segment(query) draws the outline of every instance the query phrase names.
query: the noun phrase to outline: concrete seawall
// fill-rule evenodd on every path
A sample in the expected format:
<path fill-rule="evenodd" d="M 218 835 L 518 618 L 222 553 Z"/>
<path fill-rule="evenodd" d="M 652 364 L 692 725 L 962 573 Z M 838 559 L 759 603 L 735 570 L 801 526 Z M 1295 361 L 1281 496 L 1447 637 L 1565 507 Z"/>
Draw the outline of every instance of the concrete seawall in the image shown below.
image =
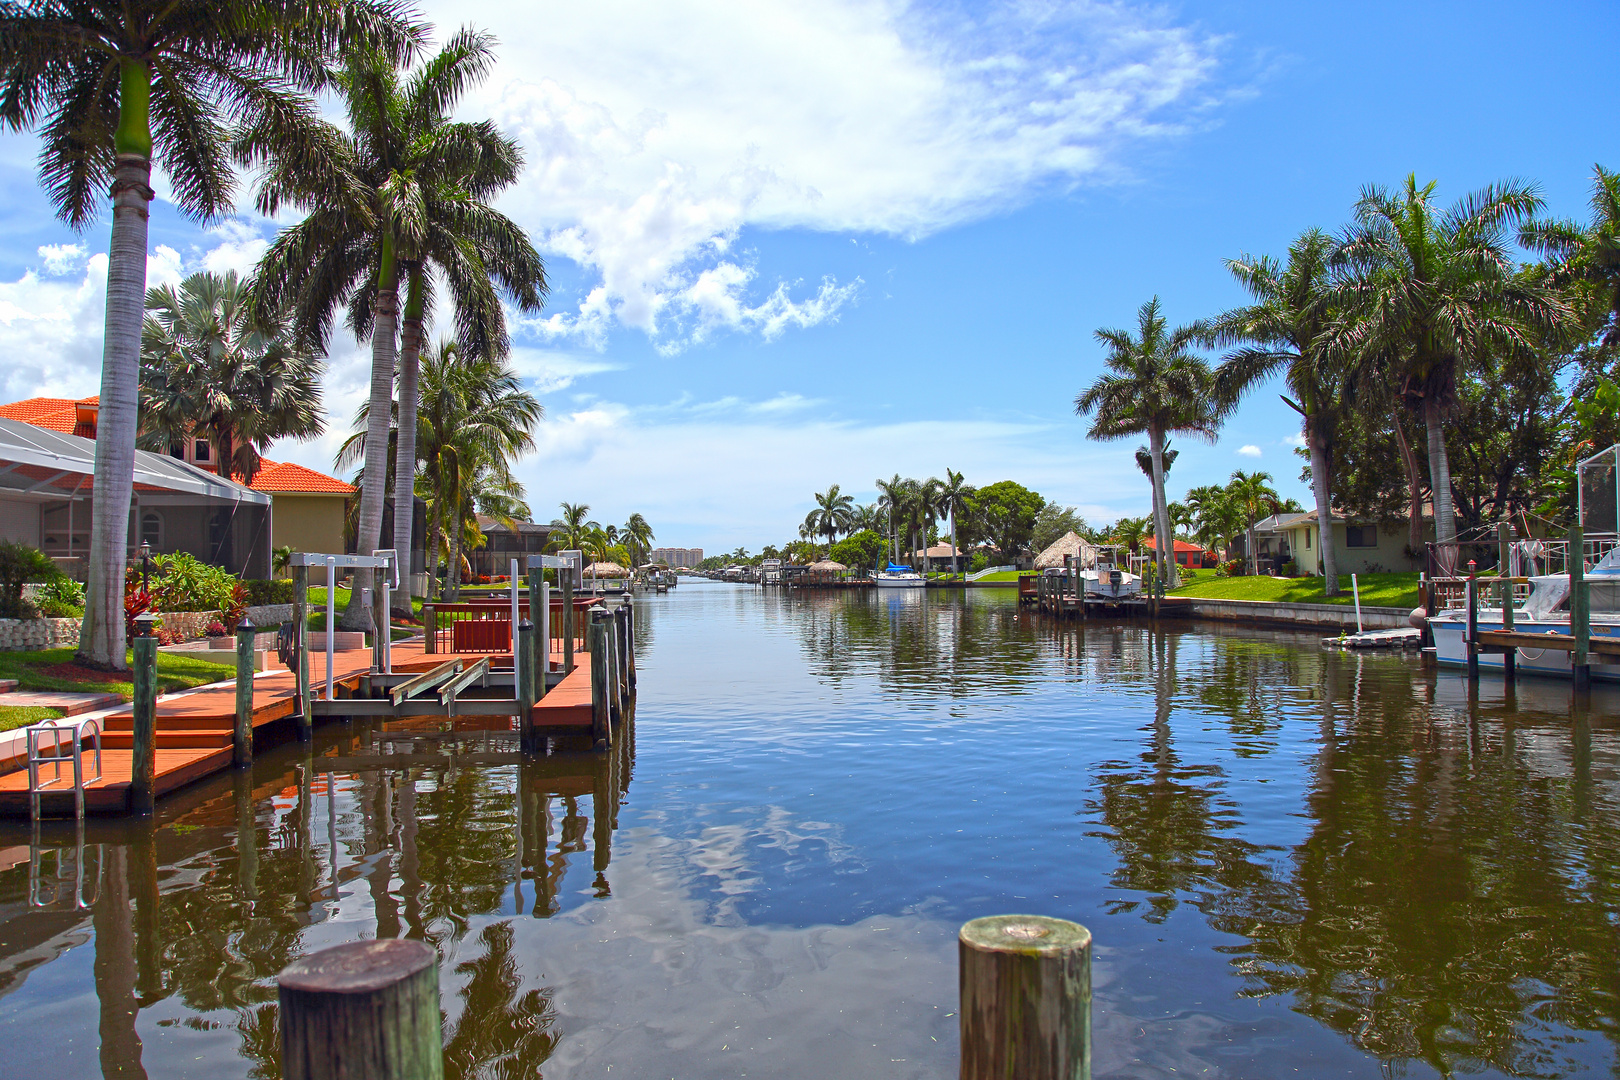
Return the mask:
<path fill-rule="evenodd" d="M 1164 614 L 1203 619 L 1283 626 L 1304 626 L 1332 630 L 1356 631 L 1356 613 L 1353 605 L 1315 604 L 1178 597 L 1166 597 Z M 1362 605 L 1362 627 L 1367 630 L 1401 629 L 1410 626 L 1408 609 Z"/>

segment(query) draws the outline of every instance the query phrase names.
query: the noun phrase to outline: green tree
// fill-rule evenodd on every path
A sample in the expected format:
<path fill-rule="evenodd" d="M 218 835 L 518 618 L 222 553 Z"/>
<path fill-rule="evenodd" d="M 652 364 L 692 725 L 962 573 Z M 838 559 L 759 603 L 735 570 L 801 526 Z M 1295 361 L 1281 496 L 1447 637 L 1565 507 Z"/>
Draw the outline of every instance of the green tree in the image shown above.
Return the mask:
<path fill-rule="evenodd" d="M 1227 488 L 1227 496 L 1241 514 L 1245 526 L 1247 559 L 1250 574 L 1258 574 L 1254 528 L 1261 518 L 1277 509 L 1278 494 L 1270 485 L 1271 475 L 1263 471 L 1246 472 L 1239 470 L 1233 472 Z"/>
<path fill-rule="evenodd" d="M 1046 501 L 1040 495 L 1011 480 L 1005 480 L 977 489 L 968 499 L 970 515 L 976 535 L 986 539 L 998 549 L 1002 559 L 1010 562 L 1017 559 L 1020 551 L 1028 545 L 1033 534 L 1036 518 Z"/>
<path fill-rule="evenodd" d="M 260 292 L 267 306 L 294 305 L 305 337 L 324 346 L 335 310 L 346 303 L 349 324 L 359 339 L 371 337 L 372 367 L 358 540 L 361 552 L 381 546 L 392 393 L 397 372 L 400 389 L 394 475 L 402 486 L 415 477 L 419 353 L 435 280 L 443 283 L 455 306 L 457 343 L 468 358 L 505 356 L 508 342 L 500 292 L 525 311 L 538 311 L 545 288 L 543 262 L 521 229 L 489 204 L 522 173 L 522 151 L 489 122 L 454 122 L 449 117 L 465 89 L 484 78 L 495 60 L 491 37 L 463 28 L 434 56 L 408 72 L 394 54 L 366 44 L 348 48 L 329 77 L 345 112 L 348 130 L 325 123 L 308 137 L 289 143 L 270 125 L 251 126 L 238 142 L 241 159 L 263 169 L 257 206 L 267 217 L 297 209 L 307 216 L 280 233 L 259 265 Z M 394 504 L 395 548 L 411 549 L 413 500 L 400 494 Z M 360 616 L 356 599 L 345 620 Z"/>
<path fill-rule="evenodd" d="M 562 514 L 551 522 L 552 532 L 550 543 L 555 550 L 583 550 L 585 534 L 588 526 L 589 504 L 582 503 L 576 504 L 564 502 L 559 504 Z"/>
<path fill-rule="evenodd" d="M 1107 371 L 1075 399 L 1075 410 L 1080 416 L 1095 416 L 1087 437 L 1112 440 L 1146 433 L 1152 462 L 1152 490 L 1156 536 L 1171 536 L 1164 482 L 1164 455 L 1167 434 L 1184 432 L 1213 442 L 1224 413 L 1224 406 L 1216 399 L 1213 375 L 1207 363 L 1190 349 L 1204 331 L 1197 324 L 1168 330 L 1157 296 L 1139 308 L 1137 334 L 1124 329 L 1099 329 L 1094 337 L 1107 348 Z M 1159 578 L 1172 588 L 1177 582 L 1174 558 L 1158 549 Z"/>
<path fill-rule="evenodd" d="M 815 494 L 816 507 L 806 519 L 806 525 L 814 535 L 826 535 L 829 546 L 835 541 L 838 533 L 847 531 L 850 525 L 854 503 L 853 497 L 840 492 L 840 486 L 834 483 L 827 492 Z"/>
<path fill-rule="evenodd" d="M 1048 501 L 1036 515 L 1030 542 L 1031 549 L 1038 553 L 1071 532 L 1084 536 L 1089 530 L 1088 524 L 1074 506 L 1067 506 Z"/>
<path fill-rule="evenodd" d="M 87 598 L 78 654 L 81 663 L 119 670 L 126 666 L 123 595 L 138 418 L 138 390 L 153 162 L 161 161 L 179 210 L 204 221 L 229 213 L 235 204 L 227 119 L 258 117 L 264 127 L 291 133 L 309 125 L 314 105 L 301 93 L 320 84 L 322 54 L 340 42 L 373 36 L 396 54 L 410 46 L 416 35 L 392 0 L 293 0 L 273 4 L 256 0 L 133 0 L 115 5 L 41 0 L 7 4 L 0 12 L 0 118 L 13 130 L 37 130 L 41 140 L 39 176 L 60 218 L 81 232 L 100 216 L 101 192 L 111 190 L 112 213 Z"/>
<path fill-rule="evenodd" d="M 171 444 L 199 435 L 213 443 L 216 471 L 223 477 L 237 475 L 250 484 L 260 468 L 260 453 L 279 438 L 313 439 L 325 431 L 321 393 L 322 361 L 297 341 L 284 314 L 262 317 L 249 301 L 249 286 L 232 271 L 222 276 L 207 271 L 189 276 L 177 289 L 166 285 L 148 291 L 140 378 L 141 448 L 166 454 Z"/>
<path fill-rule="evenodd" d="M 641 513 L 637 512 L 631 514 L 626 523 L 620 531 L 621 539 L 629 549 L 633 560 L 638 565 L 643 565 L 650 556 L 651 544 L 655 538 L 652 528 Z"/>
<path fill-rule="evenodd" d="M 872 569 L 878 567 L 885 554 L 887 544 L 884 538 L 873 530 L 863 529 L 834 544 L 829 551 L 828 557 L 851 568 Z"/>
<path fill-rule="evenodd" d="M 1583 308 L 1595 313 L 1594 325 L 1609 350 L 1620 349 L 1620 174 L 1596 165 L 1590 202 L 1591 220 L 1585 225 L 1567 220 L 1526 222 L 1521 231 L 1521 242 L 1527 247 L 1542 252 L 1548 260 L 1553 285 L 1572 286 L 1590 295 L 1581 298 Z"/>
<path fill-rule="evenodd" d="M 1211 323 L 1210 338 L 1217 346 L 1239 346 L 1224 356 L 1216 374 L 1220 395 L 1231 400 L 1282 372 L 1291 395 L 1282 399 L 1302 417 L 1302 432 L 1310 457 L 1310 472 L 1318 522 L 1326 596 L 1337 596 L 1340 591 L 1332 514 L 1334 470 L 1341 417 L 1355 404 L 1356 358 L 1344 348 L 1334 348 L 1330 330 L 1339 310 L 1331 266 L 1337 254 L 1333 240 L 1314 228 L 1301 234 L 1290 246 L 1286 266 L 1268 257 L 1241 256 L 1226 263 L 1228 270 L 1254 299 L 1254 303 L 1225 312 Z"/>
<path fill-rule="evenodd" d="M 945 481 L 941 485 L 939 495 L 940 512 L 948 515 L 951 523 L 951 543 L 953 550 L 953 573 L 962 574 L 961 551 L 958 541 L 958 523 L 961 516 L 968 508 L 968 502 L 975 490 L 973 486 L 965 483 L 963 474 L 947 468 Z"/>
<path fill-rule="evenodd" d="M 1494 349 L 1508 352 L 1533 348 L 1535 333 L 1553 331 L 1573 313 L 1548 286 L 1514 273 L 1515 265 L 1508 248 L 1508 227 L 1528 219 L 1544 205 L 1533 186 L 1514 180 L 1491 186 L 1441 211 L 1433 202 L 1434 182 L 1419 187 L 1413 174 L 1398 194 L 1376 185 L 1364 189 L 1341 252 L 1356 274 L 1350 288 L 1356 301 L 1337 347 L 1356 349 L 1364 355 L 1388 354 L 1400 375 L 1402 398 L 1422 414 L 1427 431 L 1430 481 L 1438 542 L 1450 545 L 1456 538 L 1452 483 L 1443 422 L 1455 406 L 1459 366 Z"/>

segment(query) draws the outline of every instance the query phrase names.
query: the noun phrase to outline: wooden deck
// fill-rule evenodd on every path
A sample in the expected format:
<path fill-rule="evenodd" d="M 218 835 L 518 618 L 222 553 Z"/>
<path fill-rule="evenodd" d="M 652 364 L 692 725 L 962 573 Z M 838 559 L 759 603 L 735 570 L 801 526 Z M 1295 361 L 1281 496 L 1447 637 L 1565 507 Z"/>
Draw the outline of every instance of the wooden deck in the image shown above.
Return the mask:
<path fill-rule="evenodd" d="M 232 765 L 235 712 L 235 681 L 166 695 L 157 701 L 155 792 L 160 797 Z M 133 718 L 128 706 L 106 717 L 102 739 L 103 772 L 99 778 L 86 781 L 85 798 L 87 814 L 128 813 Z M 591 724 L 590 653 L 576 652 L 576 668 L 534 707 L 534 727 L 549 738 L 589 734 Z M 257 743 L 266 727 L 292 716 L 295 704 L 295 676 L 290 670 L 262 672 L 254 680 L 253 724 Z M 512 653 L 425 654 L 421 641 L 394 643 L 390 656 L 394 671 L 426 671 L 452 657 L 471 663 L 488 656 L 493 668 L 511 670 Z M 333 654 L 334 696 L 353 694 L 372 667 L 370 649 Z M 29 816 L 28 774 L 24 768 L 0 775 L 0 816 Z M 42 813 L 73 813 L 71 764 L 63 767 L 63 781 L 43 790 Z M 311 695 L 323 695 L 326 675 L 325 652 L 310 650 Z M 93 752 L 86 746 L 84 757 L 87 777 L 94 772 Z M 561 667 L 561 654 L 552 653 L 553 673 Z M 55 770 L 46 769 L 41 776 L 52 777 Z"/>

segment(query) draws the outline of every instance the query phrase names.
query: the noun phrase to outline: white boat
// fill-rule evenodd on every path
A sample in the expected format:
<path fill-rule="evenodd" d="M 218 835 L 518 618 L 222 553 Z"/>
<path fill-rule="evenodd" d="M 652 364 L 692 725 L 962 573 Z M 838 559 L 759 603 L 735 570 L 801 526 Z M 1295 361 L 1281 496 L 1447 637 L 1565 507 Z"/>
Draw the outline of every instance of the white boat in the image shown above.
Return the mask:
<path fill-rule="evenodd" d="M 1570 579 L 1568 573 L 1530 577 L 1531 591 L 1523 606 L 1514 606 L 1514 633 L 1559 636 L 1566 640 L 1572 636 L 1569 611 Z M 1590 637 L 1620 637 L 1620 547 L 1616 547 L 1584 575 L 1591 584 Z M 1438 662 L 1450 666 L 1467 666 L 1467 608 L 1445 609 L 1429 619 Z M 1573 672 L 1573 653 L 1569 649 L 1521 647 L 1515 650 L 1515 671 L 1570 678 Z M 1589 656 L 1591 678 L 1620 682 L 1620 661 L 1595 653 Z M 1476 626 L 1479 631 L 1504 630 L 1502 607 L 1476 605 Z M 1481 670 L 1503 669 L 1504 654 L 1481 653 L 1477 658 Z M 1482 602 L 1492 581 L 1480 581 Z"/>
<path fill-rule="evenodd" d="M 1119 602 L 1134 598 L 1142 592 L 1142 578 L 1128 569 L 1128 559 L 1122 566 L 1118 549 L 1111 546 L 1098 546 L 1095 566 L 1082 569 L 1080 576 L 1084 583 L 1087 596 L 1109 602 Z"/>
<path fill-rule="evenodd" d="M 926 584 L 924 577 L 911 566 L 901 566 L 890 563 L 887 567 L 874 573 L 874 584 L 879 588 L 924 588 Z"/>

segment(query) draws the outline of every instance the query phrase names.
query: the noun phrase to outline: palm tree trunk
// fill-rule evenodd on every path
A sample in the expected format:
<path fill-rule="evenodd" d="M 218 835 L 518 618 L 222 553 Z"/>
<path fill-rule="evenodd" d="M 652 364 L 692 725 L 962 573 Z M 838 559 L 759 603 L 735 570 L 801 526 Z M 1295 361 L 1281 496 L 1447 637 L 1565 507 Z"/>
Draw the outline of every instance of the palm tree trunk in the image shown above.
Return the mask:
<path fill-rule="evenodd" d="M 1427 434 L 1432 498 L 1433 502 L 1437 543 L 1452 543 L 1456 537 L 1448 455 L 1446 449 L 1438 395 L 1425 398 L 1424 409 Z"/>
<path fill-rule="evenodd" d="M 438 552 L 441 534 L 441 499 L 436 496 L 434 507 L 429 516 L 426 549 L 425 567 L 427 574 L 427 587 L 425 595 L 432 596 L 439 559 Z"/>
<path fill-rule="evenodd" d="M 951 544 L 953 552 L 952 562 L 953 566 L 953 573 L 957 575 L 961 573 L 960 558 L 960 554 L 957 543 L 956 515 L 953 508 L 951 519 Z"/>
<path fill-rule="evenodd" d="M 411 594 L 414 500 L 414 480 L 416 469 L 416 426 L 419 358 L 423 334 L 424 276 L 420 267 L 413 267 L 409 273 L 406 303 L 401 327 L 398 420 L 396 444 L 393 545 L 400 561 L 403 588 L 393 594 L 393 608 L 396 614 L 411 616 Z"/>
<path fill-rule="evenodd" d="M 1331 507 L 1331 468 L 1328 451 L 1316 426 L 1308 416 L 1305 422 L 1305 433 L 1311 457 L 1312 484 L 1315 497 L 1319 529 L 1319 556 L 1324 577 L 1325 595 L 1331 597 L 1340 595 Z"/>
<path fill-rule="evenodd" d="M 444 590 L 445 597 L 452 602 L 459 599 L 461 568 L 461 552 L 462 526 L 460 520 L 459 507 L 448 516 L 447 527 L 449 545 L 449 563 L 447 567 Z"/>
<path fill-rule="evenodd" d="M 1164 496 L 1165 483 L 1163 462 L 1164 442 L 1164 432 L 1155 428 L 1149 430 L 1150 453 L 1152 465 L 1153 506 L 1154 510 L 1156 539 L 1155 552 L 1159 573 L 1159 580 L 1163 582 L 1166 588 L 1175 588 L 1179 583 L 1175 570 L 1173 538 L 1170 528 L 1167 502 Z"/>
<path fill-rule="evenodd" d="M 139 344 L 144 313 L 149 207 L 154 195 L 150 185 L 150 135 L 145 154 L 118 153 L 112 192 L 114 208 L 109 253 L 103 367 L 98 408 L 91 537 L 85 615 L 81 628 L 78 659 L 90 666 L 123 671 L 127 666 L 123 601 L 138 415 Z"/>
<path fill-rule="evenodd" d="M 1409 539 L 1408 546 L 1414 557 L 1420 557 L 1424 544 L 1422 523 L 1421 478 L 1416 458 L 1401 422 L 1399 401 L 1391 415 L 1392 426 L 1407 476 L 1409 501 Z"/>
<path fill-rule="evenodd" d="M 398 279 L 392 239 L 384 237 L 375 310 L 372 345 L 373 353 L 368 418 L 364 454 L 363 485 L 356 543 L 356 554 L 368 555 L 380 546 L 387 477 L 389 430 L 392 407 L 398 313 Z M 362 590 L 372 585 L 372 571 L 357 569 L 353 574 L 351 598 L 339 625 L 348 630 L 364 629 L 369 611 L 362 598 Z"/>

